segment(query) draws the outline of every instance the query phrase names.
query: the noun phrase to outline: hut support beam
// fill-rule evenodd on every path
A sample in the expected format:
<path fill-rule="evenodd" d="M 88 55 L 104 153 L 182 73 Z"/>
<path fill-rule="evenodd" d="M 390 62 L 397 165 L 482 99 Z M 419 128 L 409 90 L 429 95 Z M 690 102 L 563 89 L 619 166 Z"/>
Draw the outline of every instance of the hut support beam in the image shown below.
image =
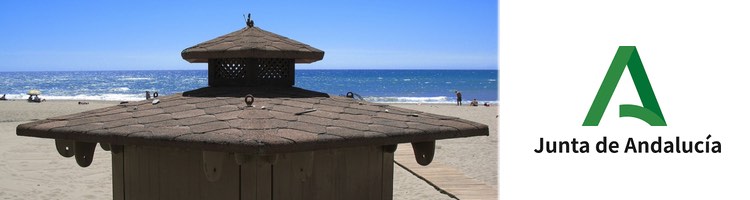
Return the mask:
<path fill-rule="evenodd" d="M 112 174 L 113 196 L 113 200 L 125 200 L 125 190 L 124 185 L 125 187 L 124 176 L 124 157 L 123 146 L 119 145 L 111 145 L 112 163 Z"/>
<path fill-rule="evenodd" d="M 430 164 L 433 159 L 435 150 L 435 141 L 430 141 L 426 142 L 418 142 L 412 143 L 413 150 L 414 152 L 417 163 L 423 166 L 426 166 Z"/>
<path fill-rule="evenodd" d="M 397 148 L 397 144 L 392 144 L 394 145 L 385 145 L 383 146 L 383 150 L 388 153 L 393 153 L 395 152 Z"/>
<path fill-rule="evenodd" d="M 75 141 L 75 158 L 78 165 L 82 167 L 87 167 L 92 163 L 93 159 L 94 152 L 96 147 L 96 143 L 80 142 Z"/>
<path fill-rule="evenodd" d="M 95 150 L 97 143 L 83 142 L 79 142 L 74 140 L 56 139 L 55 144 L 57 150 L 60 155 L 64 157 L 71 157 L 75 156 L 76 161 L 79 166 L 84 167 L 88 167 L 92 163 Z M 110 151 L 110 145 L 102 143 L 101 146 L 103 150 Z"/>
<path fill-rule="evenodd" d="M 75 152 L 75 141 L 73 140 L 55 139 L 55 144 L 58 152 L 61 156 L 66 157 L 70 157 L 74 156 Z"/>
<path fill-rule="evenodd" d="M 111 149 L 111 145 L 107 143 L 100 143 L 100 147 L 104 150 L 106 151 L 110 151 Z"/>

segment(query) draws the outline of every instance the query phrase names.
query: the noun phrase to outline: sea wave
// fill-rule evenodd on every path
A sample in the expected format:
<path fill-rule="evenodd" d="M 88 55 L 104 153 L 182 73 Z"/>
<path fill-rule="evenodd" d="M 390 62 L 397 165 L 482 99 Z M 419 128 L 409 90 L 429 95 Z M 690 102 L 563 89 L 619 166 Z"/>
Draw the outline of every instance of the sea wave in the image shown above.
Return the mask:
<path fill-rule="evenodd" d="M 124 77 L 126 78 L 121 78 L 118 80 L 125 81 L 138 81 L 149 80 L 153 80 L 153 78 L 137 77 Z"/>
<path fill-rule="evenodd" d="M 376 97 L 370 96 L 372 97 L 363 97 L 366 101 L 382 103 L 448 103 L 452 102 L 449 98 L 445 96 L 429 97 Z"/>
<path fill-rule="evenodd" d="M 113 92 L 125 92 L 130 90 L 130 88 L 126 87 L 119 87 L 115 88 L 111 88 L 110 91 Z"/>
<path fill-rule="evenodd" d="M 454 90 L 462 91 L 466 100 L 477 98 L 480 103 L 498 101 L 497 88 L 497 70 L 455 70 L 449 71 L 441 70 L 296 70 L 295 87 L 336 95 L 343 95 L 350 91 L 367 96 L 369 101 L 391 103 L 455 103 Z M 145 91 L 158 91 L 162 95 L 174 94 L 207 86 L 207 70 L 166 70 L 164 71 L 89 71 L 67 72 L 0 72 L 0 95 L 8 93 L 8 98 L 24 100 L 28 97 L 27 91 L 34 89 L 42 91 L 41 98 L 53 99 L 88 100 L 86 99 L 100 100 L 127 101 L 145 98 Z"/>

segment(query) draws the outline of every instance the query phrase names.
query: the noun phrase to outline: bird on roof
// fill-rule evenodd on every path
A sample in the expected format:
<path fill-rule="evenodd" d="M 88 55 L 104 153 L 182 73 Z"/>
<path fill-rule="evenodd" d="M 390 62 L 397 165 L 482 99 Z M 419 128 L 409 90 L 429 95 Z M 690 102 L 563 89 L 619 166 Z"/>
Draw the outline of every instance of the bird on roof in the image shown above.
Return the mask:
<path fill-rule="evenodd" d="M 251 18 L 251 16 L 250 18 L 251 14 L 249 12 L 246 19 L 246 23 L 248 27 L 252 27 L 254 26 L 254 22 Z"/>

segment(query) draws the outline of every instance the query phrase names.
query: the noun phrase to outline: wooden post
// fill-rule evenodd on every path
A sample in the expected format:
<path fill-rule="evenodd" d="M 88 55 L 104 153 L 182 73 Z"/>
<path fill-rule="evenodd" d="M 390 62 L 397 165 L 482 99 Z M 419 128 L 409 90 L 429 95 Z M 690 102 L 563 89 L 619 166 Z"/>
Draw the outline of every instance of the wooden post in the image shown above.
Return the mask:
<path fill-rule="evenodd" d="M 246 80 L 245 85 L 248 86 L 254 86 L 259 84 L 258 77 L 259 64 L 259 60 L 254 58 L 247 58 L 242 60 L 244 60 L 245 64 L 246 76 Z"/>
<path fill-rule="evenodd" d="M 286 80 L 289 86 L 294 86 L 295 84 L 295 63 L 293 59 L 287 61 L 291 63 L 287 65 L 289 65 L 287 70 L 289 71 L 289 74 Z"/>
<path fill-rule="evenodd" d="M 394 162 L 394 152 L 384 152 L 382 162 L 382 185 L 383 183 L 382 192 L 382 200 L 393 200 L 393 184 Z"/>
<path fill-rule="evenodd" d="M 119 145 L 111 145 L 112 163 L 112 170 L 113 196 L 113 200 L 125 200 L 124 185 L 124 157 L 123 146 Z"/>
<path fill-rule="evenodd" d="M 217 86 L 216 83 L 216 71 L 218 66 L 217 61 L 216 59 L 210 59 L 208 62 L 208 85 L 211 86 Z"/>

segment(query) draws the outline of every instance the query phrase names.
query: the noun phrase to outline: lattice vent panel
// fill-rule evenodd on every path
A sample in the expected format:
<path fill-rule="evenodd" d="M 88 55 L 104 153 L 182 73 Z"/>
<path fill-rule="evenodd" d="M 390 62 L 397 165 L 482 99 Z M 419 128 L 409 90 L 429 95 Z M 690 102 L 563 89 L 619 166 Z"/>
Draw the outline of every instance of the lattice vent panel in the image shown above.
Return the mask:
<path fill-rule="evenodd" d="M 290 78 L 291 74 L 291 70 L 294 70 L 294 59 L 259 59 L 258 68 L 257 78 L 260 80 L 279 80 L 286 79 Z"/>
<path fill-rule="evenodd" d="M 248 63 L 246 59 L 220 59 L 216 61 L 216 66 L 215 70 L 217 70 L 215 73 L 216 78 L 224 80 L 232 80 L 245 79 L 246 74 L 246 70 L 248 70 Z"/>

